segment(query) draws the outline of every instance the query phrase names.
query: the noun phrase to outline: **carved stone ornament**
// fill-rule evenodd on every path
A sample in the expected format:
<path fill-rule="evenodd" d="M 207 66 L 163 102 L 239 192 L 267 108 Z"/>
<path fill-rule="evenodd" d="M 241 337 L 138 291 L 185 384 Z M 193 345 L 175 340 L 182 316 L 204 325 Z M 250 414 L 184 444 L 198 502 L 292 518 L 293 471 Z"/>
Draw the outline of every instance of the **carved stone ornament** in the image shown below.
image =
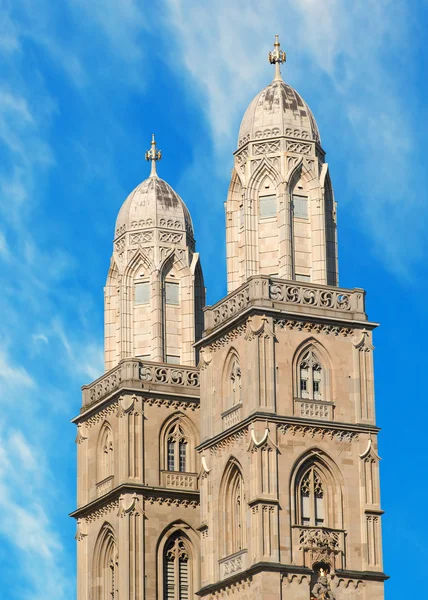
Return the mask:
<path fill-rule="evenodd" d="M 98 412 L 90 416 L 85 422 L 87 429 L 98 423 L 107 419 L 111 416 L 117 414 L 118 404 L 117 400 L 111 404 Z"/>
<path fill-rule="evenodd" d="M 216 455 L 221 456 L 223 452 L 229 448 L 236 443 L 241 443 L 245 442 L 248 438 L 248 429 L 244 429 L 234 433 L 231 435 L 221 440 L 209 448 L 212 455 Z"/>
<path fill-rule="evenodd" d="M 335 597 L 331 587 L 329 579 L 326 572 L 322 569 L 320 569 L 319 575 L 316 583 L 313 588 L 311 592 L 311 598 L 315 600 L 335 600 Z"/>
<path fill-rule="evenodd" d="M 235 595 L 239 598 L 243 592 L 252 586 L 252 577 L 245 577 L 240 580 L 227 585 L 219 589 L 215 592 L 209 595 L 209 600 L 217 600 L 230 597 Z"/>
<path fill-rule="evenodd" d="M 231 331 L 215 340 L 211 345 L 210 343 L 209 349 L 211 352 L 215 352 L 218 349 L 222 348 L 246 333 L 247 328 L 246 323 L 235 328 Z"/>
<path fill-rule="evenodd" d="M 117 511 L 119 507 L 119 500 L 117 499 L 111 502 L 110 502 L 98 509 L 94 511 L 85 517 L 86 523 L 90 523 L 104 517 L 108 514 L 112 512 Z"/>
<path fill-rule="evenodd" d="M 88 535 L 87 530 L 87 524 L 85 520 L 83 519 L 78 519 L 77 521 L 75 539 L 79 542 L 83 540 Z"/>
<path fill-rule="evenodd" d="M 366 449 L 360 456 L 361 459 L 367 461 L 378 462 L 381 460 L 379 456 L 376 452 L 373 446 L 372 439 L 368 440 L 368 444 Z"/>
<path fill-rule="evenodd" d="M 78 445 L 87 439 L 88 439 L 88 436 L 86 430 L 86 424 L 80 422 L 77 426 L 77 433 L 75 441 Z"/>
<path fill-rule="evenodd" d="M 318 437 L 322 439 L 327 439 L 350 442 L 354 440 L 358 440 L 359 436 L 358 432 L 332 428 L 324 426 L 322 427 L 307 425 L 284 424 L 279 426 L 279 430 L 283 435 L 290 434 L 294 436 L 298 435 L 302 437 L 308 436 L 313 438 Z"/>
<path fill-rule="evenodd" d="M 374 350 L 374 346 L 371 343 L 369 338 L 370 338 L 368 331 L 365 329 L 363 329 L 360 338 L 354 338 L 353 341 L 354 347 L 357 349 L 361 352 L 370 352 Z"/>
<path fill-rule="evenodd" d="M 141 399 L 134 395 L 128 399 L 130 401 L 126 405 L 126 398 L 122 396 L 119 398 L 118 403 L 117 417 L 120 418 L 127 414 L 129 415 L 138 414 L 138 415 L 142 414 Z"/>
<path fill-rule="evenodd" d="M 250 441 L 249 446 L 247 452 L 254 452 L 259 449 L 268 447 L 269 449 L 279 451 L 276 445 L 273 441 L 270 436 L 270 431 L 267 425 L 264 434 L 260 440 L 257 440 L 253 425 L 250 430 Z"/>
<path fill-rule="evenodd" d="M 199 501 L 195 500 L 192 500 L 176 498 L 167 497 L 150 495 L 144 499 L 151 504 L 155 504 L 171 506 L 191 508 L 197 508 L 199 505 Z"/>
<path fill-rule="evenodd" d="M 313 334 L 321 333 L 325 335 L 330 335 L 348 337 L 354 334 L 354 329 L 349 327 L 335 326 L 327 324 L 316 323 L 297 320 L 285 319 L 275 319 L 274 324 L 282 329 L 304 331 Z"/>
<path fill-rule="evenodd" d="M 265 317 L 261 317 L 261 324 L 258 328 L 256 325 L 256 321 L 250 316 L 247 321 L 247 326 L 245 336 L 246 341 L 250 341 L 257 337 L 262 337 L 266 339 L 272 339 L 276 340 L 275 336 L 269 325 L 269 320 Z"/>
<path fill-rule="evenodd" d="M 136 494 L 130 495 L 132 494 L 122 494 L 119 498 L 118 507 L 118 511 L 117 516 L 121 518 L 126 517 L 124 516 L 134 514 L 136 513 L 141 514 L 139 507 L 139 498 Z"/>

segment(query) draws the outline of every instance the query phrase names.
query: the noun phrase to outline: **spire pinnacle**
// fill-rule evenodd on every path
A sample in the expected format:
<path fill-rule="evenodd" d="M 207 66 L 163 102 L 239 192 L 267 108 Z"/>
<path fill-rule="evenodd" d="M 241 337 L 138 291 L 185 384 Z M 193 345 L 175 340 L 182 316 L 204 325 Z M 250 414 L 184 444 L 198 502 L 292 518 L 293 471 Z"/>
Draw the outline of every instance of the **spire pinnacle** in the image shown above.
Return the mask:
<path fill-rule="evenodd" d="M 157 149 L 155 140 L 155 136 L 156 135 L 152 134 L 151 149 L 145 152 L 145 157 L 147 161 L 151 161 L 151 170 L 150 177 L 157 177 L 156 168 L 156 162 L 161 160 L 162 155 L 161 151 Z"/>
<path fill-rule="evenodd" d="M 275 72 L 274 81 L 282 81 L 281 73 L 280 68 L 280 64 L 285 63 L 286 61 L 286 53 L 280 49 L 279 37 L 276 33 L 274 46 L 274 50 L 269 53 L 268 58 L 270 63 L 275 65 Z"/>

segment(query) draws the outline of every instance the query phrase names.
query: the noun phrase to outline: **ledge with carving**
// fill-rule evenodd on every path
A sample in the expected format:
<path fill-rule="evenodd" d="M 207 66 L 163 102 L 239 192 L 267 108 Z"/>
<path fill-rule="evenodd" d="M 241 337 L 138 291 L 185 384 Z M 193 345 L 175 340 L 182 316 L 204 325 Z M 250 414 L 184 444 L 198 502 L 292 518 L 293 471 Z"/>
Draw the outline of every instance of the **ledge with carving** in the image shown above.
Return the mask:
<path fill-rule="evenodd" d="M 115 367 L 90 384 L 82 387 L 82 412 L 110 395 L 117 390 L 126 387 L 133 389 L 158 391 L 163 390 L 168 392 L 194 396 L 199 395 L 200 384 L 199 379 L 199 369 L 195 367 L 168 364 L 149 361 L 143 361 L 136 358 L 124 359 Z"/>
<path fill-rule="evenodd" d="M 161 486 L 163 487 L 175 489 L 196 490 L 198 487 L 198 480 L 197 473 L 189 473 L 185 472 L 173 471 L 161 470 Z"/>
<path fill-rule="evenodd" d="M 219 560 L 220 574 L 220 579 L 225 579 L 240 572 L 244 571 L 247 567 L 247 561 L 248 553 L 246 548 L 240 551 Z"/>
<path fill-rule="evenodd" d="M 324 562 L 330 565 L 333 570 L 340 569 L 345 567 L 345 543 L 346 531 L 324 527 L 296 526 L 292 527 L 293 553 L 293 558 L 294 562 L 309 568 L 315 563 L 320 562 Z M 300 558 L 297 558 L 296 552 L 300 554 Z"/>
<path fill-rule="evenodd" d="M 321 439 L 328 438 L 346 442 L 358 440 L 360 434 L 376 434 L 381 430 L 373 425 L 354 424 L 339 422 L 322 422 L 312 418 L 290 417 L 259 411 L 250 415 L 237 424 L 208 439 L 202 441 L 197 448 L 198 451 L 209 450 L 215 454 L 224 450 L 229 444 L 249 439 L 250 425 L 256 422 L 268 423 L 277 426 L 280 433 L 284 435 L 319 438 Z"/>
<path fill-rule="evenodd" d="M 365 313 L 365 291 L 361 289 L 347 289 L 318 284 L 273 278 L 262 275 L 256 275 L 251 277 L 240 287 L 214 305 L 205 308 L 205 326 L 204 337 L 231 319 L 241 314 L 250 307 L 254 306 L 279 310 L 288 314 L 307 314 L 309 310 L 312 315 L 336 319 L 341 322 L 367 322 L 367 317 Z"/>
<path fill-rule="evenodd" d="M 304 418 L 310 418 L 327 421 L 332 421 L 334 413 L 334 403 L 327 401 L 321 401 L 310 399 L 298 398 L 294 398 L 294 409 L 295 415 Z"/>
<path fill-rule="evenodd" d="M 199 505 L 199 491 L 195 490 L 173 489 L 166 489 L 161 487 L 147 486 L 143 484 L 134 484 L 124 483 L 117 486 L 105 494 L 87 504 L 83 505 L 79 507 L 69 515 L 75 519 L 84 518 L 92 519 L 91 515 L 102 515 L 106 511 L 118 504 L 119 497 L 123 494 L 137 495 L 146 504 L 162 504 L 188 508 L 197 508 Z"/>

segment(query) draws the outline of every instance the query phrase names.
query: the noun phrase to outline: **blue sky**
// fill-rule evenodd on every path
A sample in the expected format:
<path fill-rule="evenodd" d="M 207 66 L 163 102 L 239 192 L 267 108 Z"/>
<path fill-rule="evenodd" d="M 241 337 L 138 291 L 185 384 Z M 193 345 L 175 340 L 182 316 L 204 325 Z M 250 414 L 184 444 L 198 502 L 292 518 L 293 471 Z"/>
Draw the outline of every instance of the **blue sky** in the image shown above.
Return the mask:
<path fill-rule="evenodd" d="M 103 289 L 110 258 L 115 217 L 125 197 L 150 171 L 143 158 L 153 130 L 164 156 L 158 172 L 181 194 L 192 214 L 211 304 L 225 294 L 224 205 L 240 119 L 253 96 L 273 78 L 266 58 L 277 32 L 288 55 L 283 77 L 301 93 L 317 117 L 338 203 L 340 285 L 366 288 L 369 319 L 382 322 L 375 335 L 377 416 L 381 428 L 382 484 L 385 571 L 393 577 L 387 585 L 387 600 L 418 596 L 424 585 L 428 552 L 421 536 L 422 519 L 416 514 L 427 492 L 425 358 L 424 320 L 427 286 L 427 134 L 427 49 L 425 44 L 428 3 L 423 0 L 326 0 L 202 1 L 166 0 L 154 3 L 134 0 L 0 0 L 0 361 L 0 577 L 4 600 L 72 599 L 75 595 L 75 525 L 66 515 L 75 508 L 75 430 L 68 420 L 80 410 L 80 386 L 102 373 L 103 317 Z"/>

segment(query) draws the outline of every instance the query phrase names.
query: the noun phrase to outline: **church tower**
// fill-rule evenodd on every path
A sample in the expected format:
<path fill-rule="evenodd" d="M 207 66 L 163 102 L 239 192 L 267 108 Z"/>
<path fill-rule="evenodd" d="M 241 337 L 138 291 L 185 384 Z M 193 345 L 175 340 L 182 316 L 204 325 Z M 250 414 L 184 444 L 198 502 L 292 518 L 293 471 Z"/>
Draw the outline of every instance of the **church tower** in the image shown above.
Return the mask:
<path fill-rule="evenodd" d="M 203 276 L 189 212 L 179 195 L 157 175 L 156 166 L 161 156 L 154 139 L 146 157 L 151 164 L 151 175 L 128 196 L 117 216 L 112 258 L 105 288 L 105 374 L 83 389 L 82 409 L 74 421 L 77 427 L 78 480 L 77 509 L 78 600 L 352 600 L 384 600 L 379 465 L 375 416 L 372 331 L 376 326 L 365 314 L 365 290 L 338 288 L 336 204 L 316 121 L 302 97 L 281 78 L 280 66 L 286 59 L 277 39 L 268 59 L 274 67 L 274 80 L 255 97 L 242 118 L 226 207 L 228 296 L 206 308 Z"/>
<path fill-rule="evenodd" d="M 105 375 L 84 388 L 81 414 L 73 421 L 77 424 L 78 470 L 77 510 L 73 514 L 77 521 L 78 569 L 78 600 L 140 600 L 152 598 L 175 598 L 175 580 L 180 579 L 181 598 L 192 598 L 199 585 L 199 502 L 198 481 L 199 461 L 196 450 L 199 437 L 199 376 L 194 345 L 202 336 L 205 291 L 199 256 L 196 252 L 191 217 L 182 199 L 156 172 L 156 163 L 162 158 L 154 139 L 145 158 L 152 163 L 150 177 L 137 186 L 124 202 L 117 217 L 111 262 L 105 289 Z"/>
<path fill-rule="evenodd" d="M 198 345 L 201 357 L 201 509 L 201 599 L 234 598 L 241 600 L 271 600 L 348 599 L 384 600 L 382 562 L 378 458 L 374 405 L 372 324 L 365 313 L 365 292 L 361 289 L 339 289 L 338 282 L 335 200 L 317 125 L 308 105 L 281 77 L 280 64 L 286 61 L 277 38 L 269 59 L 275 69 L 274 80 L 253 99 L 242 119 L 226 207 L 228 296 L 205 310 L 205 333 Z"/>

